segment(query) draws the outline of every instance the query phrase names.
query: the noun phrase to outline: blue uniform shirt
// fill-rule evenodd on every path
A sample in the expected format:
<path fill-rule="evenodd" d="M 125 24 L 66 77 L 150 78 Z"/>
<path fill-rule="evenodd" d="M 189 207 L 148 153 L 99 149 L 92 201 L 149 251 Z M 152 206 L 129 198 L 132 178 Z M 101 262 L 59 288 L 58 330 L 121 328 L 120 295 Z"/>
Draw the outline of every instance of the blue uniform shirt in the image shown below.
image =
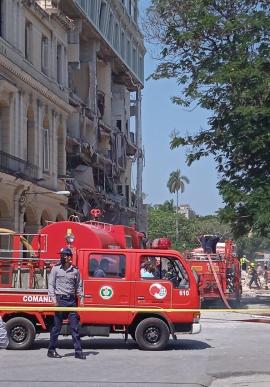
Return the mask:
<path fill-rule="evenodd" d="M 66 270 L 64 269 L 62 265 L 57 265 L 52 268 L 49 276 L 48 287 L 48 292 L 50 297 L 52 298 L 53 302 L 56 302 L 56 295 L 77 295 L 81 298 L 83 296 L 82 285 L 80 274 L 78 269 L 72 265 Z"/>

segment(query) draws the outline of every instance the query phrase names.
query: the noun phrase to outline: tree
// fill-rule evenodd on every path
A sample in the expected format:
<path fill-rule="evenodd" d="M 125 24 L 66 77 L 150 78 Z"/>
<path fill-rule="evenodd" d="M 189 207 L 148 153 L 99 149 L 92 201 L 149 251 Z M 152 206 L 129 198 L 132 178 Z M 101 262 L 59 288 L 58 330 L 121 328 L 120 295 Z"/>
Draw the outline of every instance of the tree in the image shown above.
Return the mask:
<path fill-rule="evenodd" d="M 168 188 L 171 194 L 176 192 L 176 213 L 178 213 L 179 207 L 179 190 L 182 194 L 183 193 L 185 188 L 185 183 L 188 184 L 189 180 L 186 176 L 182 176 L 181 173 L 180 169 L 176 169 L 178 170 L 171 172 L 167 185 Z M 178 217 L 176 217 L 176 233 L 177 237 L 179 233 L 178 226 Z"/>
<path fill-rule="evenodd" d="M 265 0 L 182 0 L 152 0 L 152 5 L 149 9 L 145 31 L 151 42 L 159 43 L 161 50 L 160 63 L 152 75 L 152 79 L 175 78 L 180 87 L 181 96 L 174 96 L 171 101 L 182 106 L 192 108 L 197 105 L 211 111 L 207 129 L 199 129 L 197 133 L 184 135 L 178 134 L 172 138 L 171 147 L 189 146 L 187 161 L 189 165 L 202 157 L 213 155 L 219 175 L 218 187 L 226 206 L 221 212 L 222 219 L 230 222 L 235 236 L 246 235 L 251 228 L 256 235 L 270 235 L 270 131 L 270 87 L 270 2 Z"/>
<path fill-rule="evenodd" d="M 167 237 L 171 239 L 173 248 L 180 251 L 188 250 L 198 246 L 198 236 L 204 234 L 214 234 L 219 233 L 225 237 L 223 238 L 231 238 L 230 226 L 221 224 L 219 217 L 211 215 L 202 217 L 197 216 L 187 220 L 182 214 L 178 214 L 167 207 L 165 204 L 150 206 L 148 210 L 148 237 L 152 240 L 161 237 Z M 177 238 L 175 234 L 174 227 L 176 222 L 176 218 L 178 218 L 179 226 L 179 234 Z"/>

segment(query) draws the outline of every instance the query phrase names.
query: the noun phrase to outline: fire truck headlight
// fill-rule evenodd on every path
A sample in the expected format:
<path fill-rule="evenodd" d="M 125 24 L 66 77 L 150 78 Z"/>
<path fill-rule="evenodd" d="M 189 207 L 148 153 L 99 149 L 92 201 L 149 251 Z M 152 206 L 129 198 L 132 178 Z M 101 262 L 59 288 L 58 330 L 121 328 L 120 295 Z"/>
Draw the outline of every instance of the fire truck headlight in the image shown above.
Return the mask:
<path fill-rule="evenodd" d="M 66 242 L 70 244 L 74 242 L 75 238 L 74 234 L 70 233 L 72 234 L 68 234 L 65 236 Z"/>

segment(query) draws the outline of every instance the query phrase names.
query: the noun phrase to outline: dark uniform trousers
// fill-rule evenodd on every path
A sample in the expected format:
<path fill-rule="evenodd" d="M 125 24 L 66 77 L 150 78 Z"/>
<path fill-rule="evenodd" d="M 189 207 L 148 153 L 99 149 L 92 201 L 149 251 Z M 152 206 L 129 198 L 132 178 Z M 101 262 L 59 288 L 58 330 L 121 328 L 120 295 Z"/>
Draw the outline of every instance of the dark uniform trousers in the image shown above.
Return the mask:
<path fill-rule="evenodd" d="M 82 351 L 80 337 L 78 331 L 79 317 L 76 312 L 56 312 L 54 318 L 54 325 L 50 333 L 50 341 L 49 350 L 55 350 L 62 325 L 64 319 L 68 318 L 70 326 L 75 352 L 79 352 Z M 60 307 L 76 307 L 76 299 L 74 295 L 67 296 L 65 295 L 56 295 L 57 305 Z"/>

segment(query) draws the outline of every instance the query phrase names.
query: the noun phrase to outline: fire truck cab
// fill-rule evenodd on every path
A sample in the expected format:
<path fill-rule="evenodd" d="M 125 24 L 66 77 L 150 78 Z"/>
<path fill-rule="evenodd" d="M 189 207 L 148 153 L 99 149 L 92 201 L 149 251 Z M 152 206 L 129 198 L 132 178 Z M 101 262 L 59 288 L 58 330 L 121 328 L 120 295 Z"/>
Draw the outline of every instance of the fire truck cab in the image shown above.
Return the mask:
<path fill-rule="evenodd" d="M 79 307 L 92 308 L 96 309 L 78 310 L 80 321 L 80 336 L 108 336 L 112 333 L 123 333 L 126 338 L 130 335 L 137 343 L 140 349 L 149 350 L 160 350 L 166 347 L 170 336 L 176 339 L 176 333 L 200 333 L 200 300 L 198 285 L 191 269 L 182 256 L 177 251 L 171 250 L 131 248 L 122 248 L 116 247 L 116 238 L 113 238 L 113 248 L 91 247 L 91 239 L 80 248 L 73 238 L 74 247 L 73 264 L 78 267 L 82 277 L 84 298 Z M 9 349 L 25 349 L 30 348 L 34 342 L 36 334 L 49 331 L 52 326 L 54 311 L 27 310 L 28 307 L 51 307 L 51 301 L 47 289 L 49 273 L 53 264 L 57 263 L 59 248 L 51 248 L 51 254 L 45 253 L 45 247 L 50 245 L 50 236 L 55 234 L 52 226 L 50 233 L 46 234 L 44 229 L 37 235 L 32 238 L 34 242 L 32 250 L 23 249 L 20 254 L 17 250 L 11 252 L 11 257 L 4 257 L 0 259 L 0 314 L 7 325 L 10 342 Z M 76 226 L 70 223 L 65 224 L 62 231 L 58 229 L 58 239 L 64 234 L 76 236 Z M 106 262 L 106 268 L 105 277 L 96 277 L 96 268 L 100 266 L 102 262 Z M 61 333 L 65 335 L 69 335 L 69 327 L 66 321 Z M 4 310 L 5 305 L 14 308 L 14 310 Z M 16 307 L 24 307 L 25 311 L 17 311 Z"/>

